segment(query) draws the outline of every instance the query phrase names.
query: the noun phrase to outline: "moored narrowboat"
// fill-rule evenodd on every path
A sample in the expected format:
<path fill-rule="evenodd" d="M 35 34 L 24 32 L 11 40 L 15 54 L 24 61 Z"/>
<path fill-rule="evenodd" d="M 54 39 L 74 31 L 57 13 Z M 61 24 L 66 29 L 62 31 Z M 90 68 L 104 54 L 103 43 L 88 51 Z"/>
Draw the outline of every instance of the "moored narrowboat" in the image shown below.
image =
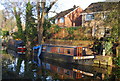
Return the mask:
<path fill-rule="evenodd" d="M 51 45 L 39 45 L 41 46 L 37 46 L 33 47 L 33 52 L 34 50 L 35 55 L 40 56 L 41 59 L 45 59 L 46 58 L 56 60 L 58 60 L 70 63 L 76 63 L 83 64 L 87 64 L 87 61 L 90 65 L 92 62 L 91 60 L 95 58 L 95 56 L 93 55 L 88 55 L 86 54 L 86 50 L 84 49 L 88 49 L 86 47 L 78 46 L 65 46 Z"/>
<path fill-rule="evenodd" d="M 7 44 L 7 49 L 6 50 L 8 54 L 11 50 L 16 52 L 17 53 L 21 54 L 25 54 L 26 50 L 25 44 L 24 41 L 20 40 L 16 40 L 10 39 Z"/>

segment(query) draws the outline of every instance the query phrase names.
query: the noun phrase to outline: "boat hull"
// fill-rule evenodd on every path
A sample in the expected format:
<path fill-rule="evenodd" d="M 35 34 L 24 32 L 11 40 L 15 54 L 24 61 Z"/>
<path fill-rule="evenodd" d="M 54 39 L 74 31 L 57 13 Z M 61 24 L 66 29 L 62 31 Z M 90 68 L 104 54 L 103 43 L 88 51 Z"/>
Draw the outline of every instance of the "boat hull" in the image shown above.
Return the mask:
<path fill-rule="evenodd" d="M 40 56 L 40 58 L 44 60 L 47 59 L 51 59 L 57 61 L 55 60 L 68 63 L 77 64 L 91 65 L 93 64 L 93 59 L 77 59 L 79 60 L 74 59 L 74 56 L 67 55 L 61 54 L 52 53 L 42 52 Z"/>
<path fill-rule="evenodd" d="M 51 59 L 55 60 L 62 61 L 70 63 L 74 62 L 73 57 L 74 56 L 72 56 L 61 54 L 52 53 L 42 52 L 40 56 L 41 59 Z"/>

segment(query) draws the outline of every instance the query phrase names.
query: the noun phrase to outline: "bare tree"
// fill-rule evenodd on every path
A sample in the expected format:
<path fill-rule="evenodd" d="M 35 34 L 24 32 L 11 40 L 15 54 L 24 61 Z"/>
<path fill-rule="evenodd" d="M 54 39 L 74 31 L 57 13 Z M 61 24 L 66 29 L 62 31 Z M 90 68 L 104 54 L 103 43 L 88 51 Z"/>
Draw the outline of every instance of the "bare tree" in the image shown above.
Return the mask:
<path fill-rule="evenodd" d="M 21 25 L 22 28 L 22 24 L 21 17 L 25 20 L 25 18 L 23 18 L 25 10 L 25 7 L 24 7 L 26 3 L 24 2 L 13 2 L 9 0 L 3 0 L 5 1 L 1 4 L 5 7 L 4 11 L 4 15 L 7 21 L 8 20 L 12 20 L 12 19 L 16 20 L 16 26 L 17 24 L 18 29 L 18 30 L 22 30 L 22 29 L 18 27 L 18 25 Z M 18 17 L 20 17 L 19 21 L 20 19 L 20 23 L 19 24 L 16 17 L 20 16 Z M 10 27 L 9 25 L 8 27 Z M 22 5 L 22 6 L 21 7 L 21 5 Z M 12 26 L 12 25 L 11 24 L 11 26 Z"/>
<path fill-rule="evenodd" d="M 38 34 L 38 43 L 41 44 L 42 44 L 43 34 L 43 29 L 44 31 L 43 26 L 45 17 L 48 13 L 52 7 L 58 0 L 50 1 L 49 2 L 49 6 L 48 6 L 46 1 L 44 0 L 40 1 L 42 2 L 37 2 L 37 8 L 38 22 L 37 26 L 38 30 L 37 28 Z M 46 6 L 47 4 L 47 8 Z M 40 10 L 41 10 L 41 11 L 40 12 Z"/>

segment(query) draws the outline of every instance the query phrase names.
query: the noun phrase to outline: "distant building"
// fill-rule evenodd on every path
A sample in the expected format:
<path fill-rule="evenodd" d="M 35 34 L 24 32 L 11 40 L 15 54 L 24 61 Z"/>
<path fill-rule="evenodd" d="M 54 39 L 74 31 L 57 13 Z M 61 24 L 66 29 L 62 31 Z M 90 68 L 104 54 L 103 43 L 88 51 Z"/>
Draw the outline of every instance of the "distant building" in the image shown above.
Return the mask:
<path fill-rule="evenodd" d="M 110 12 L 115 9 L 115 7 L 109 6 L 108 7 L 108 3 L 110 5 L 116 5 L 119 3 L 113 2 L 109 3 L 105 2 L 100 2 L 96 3 L 93 3 L 88 6 L 82 13 L 82 27 L 89 28 L 91 29 L 85 34 L 91 34 L 91 36 L 96 38 L 100 39 L 100 38 L 105 36 L 105 34 L 109 36 L 110 35 L 110 31 L 112 27 L 110 26 L 105 26 L 105 22 L 104 21 L 107 17 Z"/>
<path fill-rule="evenodd" d="M 73 7 L 73 8 L 63 11 L 59 13 L 52 18 L 51 17 L 51 21 L 52 21 L 56 24 L 61 27 L 71 27 L 80 26 L 82 23 L 82 19 L 81 12 L 83 11 L 82 8 L 81 8 L 77 6 L 78 7 L 74 6 Z"/>

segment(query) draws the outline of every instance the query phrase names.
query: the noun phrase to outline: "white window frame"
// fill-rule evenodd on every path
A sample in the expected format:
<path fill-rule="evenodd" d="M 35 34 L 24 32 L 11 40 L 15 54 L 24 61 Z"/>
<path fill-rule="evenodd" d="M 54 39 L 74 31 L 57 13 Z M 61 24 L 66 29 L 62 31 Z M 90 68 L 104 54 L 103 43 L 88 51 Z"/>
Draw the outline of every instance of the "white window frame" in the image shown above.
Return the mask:
<path fill-rule="evenodd" d="M 58 22 L 58 19 L 55 19 L 55 24 L 59 23 Z"/>
<path fill-rule="evenodd" d="M 89 21 L 94 19 L 94 14 L 86 14 L 85 17 L 85 21 Z"/>

